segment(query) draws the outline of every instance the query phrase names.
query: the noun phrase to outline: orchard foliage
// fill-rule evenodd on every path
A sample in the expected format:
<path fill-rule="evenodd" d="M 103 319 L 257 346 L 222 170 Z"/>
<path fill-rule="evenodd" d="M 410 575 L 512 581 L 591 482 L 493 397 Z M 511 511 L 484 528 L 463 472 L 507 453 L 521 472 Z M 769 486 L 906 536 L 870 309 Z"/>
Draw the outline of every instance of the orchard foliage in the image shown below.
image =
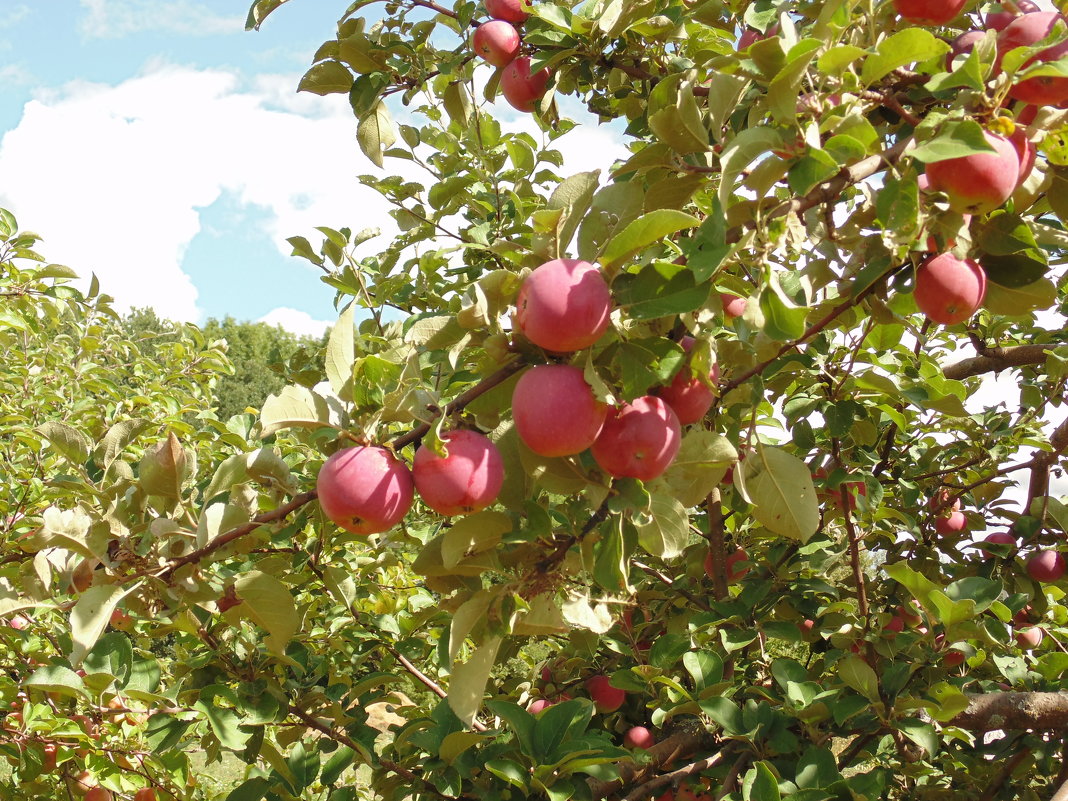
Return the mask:
<path fill-rule="evenodd" d="M 1054 51 L 1068 29 L 1008 50 L 991 29 L 952 52 L 951 41 L 1002 7 L 969 5 L 925 26 L 899 18 L 917 3 L 621 2 L 454 3 L 362 1 L 350 6 L 299 85 L 308 92 L 348 95 L 358 144 L 379 170 L 360 179 L 390 204 L 399 232 L 376 248 L 378 232 L 325 228 L 290 240 L 295 252 L 323 269 L 341 310 L 318 377 L 303 367 L 256 415 L 217 420 L 207 395 L 224 355 L 184 329 L 167 361 L 147 362 L 112 340 L 104 299 L 76 294 L 5 215 L 3 335 L 15 359 L 0 374 L 10 429 L 2 609 L 11 624 L 0 640 L 12 669 L 0 680 L 11 784 L 45 796 L 100 785 L 124 799 L 150 786 L 163 798 L 296 799 L 836 799 L 1041 798 L 1062 786 L 1068 660 L 1063 547 L 1068 509 L 1051 489 L 1066 450 L 1068 111 L 1013 102 L 1024 82 L 1050 90 L 1068 73 Z M 608 288 L 609 318 L 590 341 L 524 336 L 538 267 L 588 261 Z M 539 76 L 526 133 L 500 123 L 494 99 L 513 61 L 488 68 L 471 42 L 488 12 L 516 24 L 524 70 Z M 424 504 L 407 475 L 417 451 L 451 477 L 466 449 L 448 447 L 458 429 L 486 434 L 503 472 L 498 490 L 444 503 L 437 476 Z M 624 134 L 630 155 L 607 173 L 564 174 L 557 141 L 575 126 L 560 111 L 577 102 Z M 615 470 L 616 430 L 632 409 L 652 409 L 678 440 L 660 472 Z M 377 469 L 364 455 L 388 466 L 394 510 L 363 530 Z M 708 409 L 683 426 L 669 407 L 673 387 L 712 390 Z M 240 785 L 227 795 L 210 778 L 223 754 L 248 764 Z M 283 0 L 258 0 L 248 19 L 257 28 Z M 562 335 L 577 318 L 567 310 L 545 330 Z"/>

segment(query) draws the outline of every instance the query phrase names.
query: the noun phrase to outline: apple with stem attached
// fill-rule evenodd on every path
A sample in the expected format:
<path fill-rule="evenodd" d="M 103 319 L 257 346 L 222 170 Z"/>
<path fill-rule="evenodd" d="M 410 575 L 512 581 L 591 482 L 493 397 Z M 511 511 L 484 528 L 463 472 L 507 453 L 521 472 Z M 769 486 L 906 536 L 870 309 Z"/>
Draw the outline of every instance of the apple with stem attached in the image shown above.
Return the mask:
<path fill-rule="evenodd" d="M 917 270 L 914 293 L 914 298 L 919 309 L 933 322 L 948 325 L 960 323 L 970 318 L 980 306 L 986 294 L 986 274 L 978 263 L 970 259 L 961 259 L 949 252 L 926 259 Z"/>
<path fill-rule="evenodd" d="M 376 446 L 358 446 L 341 450 L 332 455 L 321 468 L 317 480 L 318 498 L 324 513 L 333 523 L 350 532 L 363 535 L 383 532 L 395 526 L 410 509 L 414 498 L 414 483 L 409 469 L 389 450 Z"/>
<path fill-rule="evenodd" d="M 958 213 L 985 214 L 999 207 L 1011 196 L 1017 185 L 1020 172 L 1020 160 L 1015 147 L 1003 136 L 984 130 L 985 141 L 994 152 L 982 152 L 928 163 L 924 169 L 932 191 L 945 193 L 948 197 L 950 208 Z"/>
<path fill-rule="evenodd" d="M 512 413 L 518 435 L 531 451 L 546 457 L 558 457 L 578 454 L 592 446 L 603 428 L 608 412 L 607 405 L 597 400 L 579 367 L 553 364 L 535 366 L 524 373 L 516 384 L 512 398 Z"/>
<path fill-rule="evenodd" d="M 681 425 L 689 425 L 702 419 L 711 407 L 716 393 L 692 371 L 689 366 L 684 364 L 670 384 L 655 390 L 655 394 L 662 399 L 673 409 Z M 684 336 L 679 343 L 688 354 L 695 343 L 694 337 Z M 717 380 L 719 373 L 717 364 L 713 363 L 708 378 L 709 382 L 714 384 Z"/>
<path fill-rule="evenodd" d="M 917 25 L 940 25 L 948 22 L 958 16 L 966 4 L 968 0 L 894 0 L 894 6 L 900 16 L 908 22 Z"/>
<path fill-rule="evenodd" d="M 412 474 L 416 488 L 424 503 L 439 514 L 451 516 L 479 511 L 496 501 L 504 480 L 503 460 L 496 446 L 484 435 L 473 430 L 461 429 L 446 433 L 441 438 L 448 452 L 448 456 L 441 456 L 424 445 L 418 449 L 413 460 Z"/>
<path fill-rule="evenodd" d="M 479 25 L 472 37 L 472 45 L 474 53 L 493 66 L 503 67 L 510 63 L 519 53 L 521 42 L 519 33 L 509 22 L 502 20 L 493 20 Z"/>
<path fill-rule="evenodd" d="M 658 477 L 671 465 L 678 453 L 681 443 L 681 428 L 677 415 L 663 399 L 653 396 L 643 396 L 610 411 L 602 430 L 592 447 L 592 455 L 600 467 L 615 478 L 628 477 L 647 481 Z"/>
<path fill-rule="evenodd" d="M 526 277 L 520 289 L 516 302 L 515 325 L 532 343 L 552 352 L 570 352 L 586 348 L 594 344 L 608 328 L 612 306 L 612 298 L 605 278 L 596 266 L 586 261 L 571 259 L 555 259 L 541 265 Z"/>
<path fill-rule="evenodd" d="M 531 58 L 523 56 L 514 59 L 504 68 L 500 78 L 500 89 L 508 103 L 518 110 L 524 112 L 532 112 L 546 92 L 551 75 L 549 71 L 544 68 L 535 73 L 531 74 Z"/>

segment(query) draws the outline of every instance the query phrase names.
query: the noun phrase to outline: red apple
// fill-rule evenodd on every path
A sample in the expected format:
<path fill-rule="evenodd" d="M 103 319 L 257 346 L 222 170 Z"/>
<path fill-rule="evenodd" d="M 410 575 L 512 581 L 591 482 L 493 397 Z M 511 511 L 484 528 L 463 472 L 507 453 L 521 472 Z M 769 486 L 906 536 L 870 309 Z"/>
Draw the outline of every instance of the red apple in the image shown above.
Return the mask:
<path fill-rule="evenodd" d="M 807 618 L 797 625 L 803 637 L 810 634 L 816 629 L 816 623 L 813 619 Z"/>
<path fill-rule="evenodd" d="M 647 728 L 643 726 L 636 726 L 629 729 L 624 736 L 623 747 L 629 749 L 633 749 L 638 748 L 647 750 L 656 744 L 656 740 L 652 732 Z"/>
<path fill-rule="evenodd" d="M 960 323 L 970 318 L 980 306 L 986 294 L 986 276 L 981 266 L 971 259 L 960 259 L 951 253 L 944 253 L 927 259 L 917 270 L 914 295 L 917 306 L 928 318 L 937 323 L 948 325 Z"/>
<path fill-rule="evenodd" d="M 1028 628 L 1016 631 L 1014 636 L 1015 640 L 1020 647 L 1026 650 L 1030 650 L 1038 647 L 1042 642 L 1044 633 L 1042 628 L 1037 627 Z"/>
<path fill-rule="evenodd" d="M 971 30 L 963 33 L 956 37 L 950 44 L 950 51 L 946 56 L 946 71 L 952 70 L 953 63 L 957 56 L 968 54 L 972 51 L 977 43 L 984 38 L 986 32 L 977 30 Z"/>
<path fill-rule="evenodd" d="M 744 549 L 738 547 L 728 555 L 725 561 L 725 571 L 727 583 L 734 583 L 741 580 L 749 571 L 750 567 L 738 567 L 739 563 L 746 563 L 750 560 Z M 707 554 L 704 561 L 704 570 L 709 579 L 714 579 L 715 565 L 713 552 L 710 550 Z"/>
<path fill-rule="evenodd" d="M 942 661 L 944 667 L 950 668 L 958 666 L 964 663 L 967 655 L 962 651 L 950 649 L 943 654 Z"/>
<path fill-rule="evenodd" d="M 945 535 L 962 531 L 966 529 L 967 525 L 967 518 L 962 512 L 954 511 L 947 515 L 940 515 L 935 518 L 934 527 L 937 533 Z"/>
<path fill-rule="evenodd" d="M 770 38 L 777 35 L 779 31 L 779 24 L 774 24 L 764 33 L 752 28 L 746 28 L 739 37 L 737 44 L 737 51 L 742 52 L 746 51 L 756 42 Z"/>
<path fill-rule="evenodd" d="M 1054 582 L 1062 578 L 1066 571 L 1066 562 L 1064 556 L 1059 552 L 1051 550 L 1041 550 L 1032 555 L 1026 562 L 1026 569 L 1030 577 L 1037 581 L 1044 582 Z"/>
<path fill-rule="evenodd" d="M 727 318 L 736 318 L 742 316 L 745 311 L 747 303 L 746 299 L 729 293 L 721 293 L 720 298 L 724 313 Z"/>
<path fill-rule="evenodd" d="M 585 684 L 587 691 L 597 710 L 602 713 L 610 713 L 616 711 L 624 703 L 626 696 L 625 691 L 612 686 L 608 677 L 603 675 L 596 675 L 587 680 Z"/>
<path fill-rule="evenodd" d="M 1011 545 L 1015 546 L 1017 543 L 1016 537 L 1012 534 L 1008 532 L 996 532 L 987 536 L 983 542 L 999 545 Z M 990 556 L 997 556 L 991 551 L 979 546 L 985 555 Z"/>
<path fill-rule="evenodd" d="M 607 282 L 599 269 L 585 260 L 557 259 L 542 264 L 526 277 L 517 297 L 515 319 L 516 326 L 533 343 L 551 352 L 571 352 L 591 346 L 600 338 L 609 325 L 612 301 Z"/>
<path fill-rule="evenodd" d="M 998 35 L 999 58 L 1015 48 L 1032 46 L 1051 35 L 1058 23 L 1064 24 L 1065 19 L 1061 14 L 1054 12 L 1038 11 L 1024 14 L 1011 21 Z M 1068 100 L 1068 78 L 1055 76 L 1031 77 L 1014 85 L 1009 93 L 1009 97 L 1034 105 L 1057 105 Z M 1068 38 L 1040 52 L 1022 65 L 1021 69 L 1036 62 L 1056 61 L 1068 53 Z"/>
<path fill-rule="evenodd" d="M 425 446 L 418 448 L 413 461 L 412 474 L 416 488 L 425 504 L 441 515 L 451 516 L 479 511 L 495 501 L 503 483 L 504 475 L 503 461 L 497 448 L 485 435 L 472 430 L 458 429 L 441 436 L 449 454 L 444 458 Z"/>
<path fill-rule="evenodd" d="M 985 27 L 1000 32 L 1021 14 L 1031 13 L 1041 11 L 1040 5 L 1029 0 L 1015 0 L 1015 2 L 1002 2 L 1002 7 L 1006 10 L 999 12 L 990 12 L 985 15 Z"/>
<path fill-rule="evenodd" d="M 134 794 L 133 801 L 157 801 L 157 796 L 154 788 L 148 787 L 139 790 Z"/>
<path fill-rule="evenodd" d="M 968 0 L 894 0 L 894 6 L 901 17 L 912 24 L 932 26 L 946 23 L 958 16 Z"/>
<path fill-rule="evenodd" d="M 485 0 L 485 6 L 488 14 L 495 19 L 516 23 L 525 21 L 529 16 L 528 10 L 531 6 L 521 0 Z"/>
<path fill-rule="evenodd" d="M 961 507 L 961 499 L 958 497 L 953 498 L 952 504 L 948 503 L 953 495 L 952 491 L 947 488 L 942 488 L 933 495 L 929 501 L 929 506 L 932 510 L 939 509 L 943 512 L 948 511 L 959 511 Z"/>
<path fill-rule="evenodd" d="M 111 792 L 99 786 L 95 786 L 88 789 L 85 796 L 85 801 L 114 801 Z"/>
<path fill-rule="evenodd" d="M 866 497 L 867 493 L 866 484 L 862 481 L 855 481 L 843 480 L 836 487 L 818 489 L 816 495 L 819 501 L 832 504 L 837 510 L 842 511 L 843 507 L 843 498 L 842 493 L 843 489 L 847 491 L 849 510 L 853 512 L 856 508 L 856 500 L 858 496 Z M 825 480 L 829 474 L 827 469 L 822 467 L 813 472 L 813 478 L 817 480 Z"/>
<path fill-rule="evenodd" d="M 551 75 L 547 69 L 543 69 L 532 75 L 530 71 L 531 59 L 524 56 L 513 59 L 502 71 L 500 81 L 500 88 L 507 102 L 521 112 L 532 112 L 546 91 Z"/>
<path fill-rule="evenodd" d="M 1020 162 L 1020 172 L 1016 189 L 1023 185 L 1033 169 L 1037 158 L 1037 146 L 1029 140 L 1026 130 L 1022 127 L 1018 126 L 1009 139 L 1016 151 Z"/>
<path fill-rule="evenodd" d="M 601 468 L 614 477 L 629 477 L 648 481 L 661 475 L 675 459 L 681 445 L 681 428 L 677 416 L 662 399 L 652 396 L 643 396 L 628 404 L 624 404 L 611 411 L 600 434 L 592 446 L 592 455 Z"/>
<path fill-rule="evenodd" d="M 900 615 L 894 615 L 886 624 L 883 628 L 883 635 L 888 638 L 893 638 L 905 629 L 905 621 Z"/>
<path fill-rule="evenodd" d="M 493 20 L 479 25 L 472 37 L 472 44 L 474 52 L 490 64 L 499 67 L 503 67 L 512 61 L 519 53 L 521 41 L 518 31 L 507 21 L 499 20 Z"/>
<path fill-rule="evenodd" d="M 110 618 L 110 625 L 117 630 L 124 631 L 130 631 L 134 625 L 134 618 L 122 609 L 117 608 L 112 611 Z"/>
<path fill-rule="evenodd" d="M 592 445 L 601 431 L 608 413 L 608 407 L 597 400 L 579 368 L 568 365 L 538 365 L 524 373 L 515 386 L 512 399 L 512 411 L 517 433 L 529 449 L 542 456 L 557 457 L 580 453 Z"/>
<path fill-rule="evenodd" d="M 925 170 L 931 190 L 948 195 L 950 208 L 959 213 L 987 213 L 1001 206 L 1011 195 L 1017 184 L 1020 168 L 1020 160 L 1016 150 L 1006 138 L 984 130 L 985 141 L 994 149 L 993 153 L 980 153 L 948 159 L 927 164 Z"/>
<path fill-rule="evenodd" d="M 692 424 L 702 419 L 710 408 L 715 397 L 715 392 L 693 374 L 689 366 L 685 364 L 674 377 L 670 385 L 658 388 L 654 393 L 660 397 L 673 409 L 681 425 Z M 684 336 L 680 342 L 686 353 L 691 351 L 695 341 L 693 337 Z M 719 372 L 717 364 L 713 363 L 708 379 L 713 383 L 717 381 Z"/>
<path fill-rule="evenodd" d="M 410 471 L 393 453 L 384 448 L 375 446 L 358 446 L 339 451 L 330 457 L 320 470 L 317 481 L 317 488 L 320 504 L 326 517 L 345 530 L 358 534 L 369 534 L 383 532 L 395 526 L 411 507 L 414 496 L 414 484 Z"/>
<path fill-rule="evenodd" d="M 555 704 L 555 702 L 544 698 L 534 699 L 528 706 L 526 711 L 536 715 L 545 709 Z"/>
<path fill-rule="evenodd" d="M 16 630 L 26 630 L 31 624 L 30 619 L 23 615 L 17 614 L 6 621 L 8 626 Z"/>

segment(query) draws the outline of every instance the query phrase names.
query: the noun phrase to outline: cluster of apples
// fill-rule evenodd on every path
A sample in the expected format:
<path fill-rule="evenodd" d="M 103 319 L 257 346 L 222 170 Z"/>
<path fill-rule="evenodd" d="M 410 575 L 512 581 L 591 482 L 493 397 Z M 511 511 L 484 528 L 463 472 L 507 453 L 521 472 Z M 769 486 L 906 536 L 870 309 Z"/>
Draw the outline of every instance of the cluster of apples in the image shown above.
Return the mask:
<path fill-rule="evenodd" d="M 580 368 L 565 364 L 548 364 L 533 367 L 520 378 L 513 393 L 512 408 L 517 433 L 530 450 L 545 457 L 573 456 L 589 449 L 596 463 L 610 476 L 651 480 L 662 474 L 676 458 L 681 442 L 681 427 L 700 420 L 710 408 L 715 395 L 709 385 L 717 380 L 718 368 L 714 364 L 706 382 L 684 367 L 667 386 L 611 409 L 597 399 Z M 584 260 L 556 259 L 540 265 L 525 280 L 517 297 L 515 327 L 532 343 L 553 354 L 568 354 L 592 346 L 608 328 L 613 305 L 609 287 L 599 268 Z M 695 345 L 692 337 L 684 337 L 680 343 L 687 352 Z"/>
<path fill-rule="evenodd" d="M 493 19 L 479 24 L 472 38 L 474 53 L 490 64 L 503 69 L 500 78 L 501 92 L 510 105 L 520 111 L 531 112 L 545 93 L 551 76 L 548 70 L 543 69 L 531 74 L 531 58 L 520 55 L 522 39 L 515 25 L 523 22 L 529 17 L 523 0 L 485 0 L 486 10 Z"/>

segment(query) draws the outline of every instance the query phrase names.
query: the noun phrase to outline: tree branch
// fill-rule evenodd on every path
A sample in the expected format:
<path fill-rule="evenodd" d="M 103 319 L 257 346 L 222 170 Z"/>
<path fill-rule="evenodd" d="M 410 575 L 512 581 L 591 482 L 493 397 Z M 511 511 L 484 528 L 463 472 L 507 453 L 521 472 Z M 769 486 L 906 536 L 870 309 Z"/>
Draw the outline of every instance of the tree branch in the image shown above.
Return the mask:
<path fill-rule="evenodd" d="M 669 764 L 676 759 L 710 748 L 714 742 L 710 734 L 704 729 L 679 732 L 656 744 L 647 751 L 650 760 L 647 764 L 640 766 L 628 759 L 621 761 L 618 765 L 620 778 L 611 781 L 587 780 L 593 798 L 598 801 L 616 793 L 623 788 L 641 783 L 649 779 L 664 765 Z"/>
<path fill-rule="evenodd" d="M 1048 357 L 1047 352 L 1053 348 L 1053 344 L 1025 345 L 988 349 L 985 354 L 965 359 L 943 367 L 943 373 L 947 379 L 960 380 L 991 372 L 998 372 L 1007 368 L 1044 364 Z"/>
<path fill-rule="evenodd" d="M 971 731 L 980 732 L 998 729 L 1011 730 L 1038 730 L 1061 729 L 1068 727 L 1068 692 L 1006 692 L 970 695 L 968 708 L 951 721 L 951 725 Z"/>

